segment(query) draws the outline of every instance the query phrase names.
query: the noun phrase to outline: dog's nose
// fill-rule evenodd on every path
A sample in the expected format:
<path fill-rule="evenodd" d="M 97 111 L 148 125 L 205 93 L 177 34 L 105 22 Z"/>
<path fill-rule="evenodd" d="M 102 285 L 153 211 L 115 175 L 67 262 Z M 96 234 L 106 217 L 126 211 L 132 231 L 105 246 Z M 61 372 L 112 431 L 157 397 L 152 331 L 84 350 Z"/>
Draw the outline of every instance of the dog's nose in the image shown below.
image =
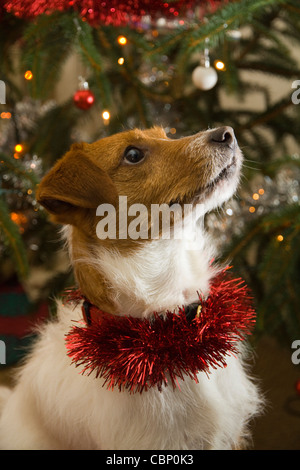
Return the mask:
<path fill-rule="evenodd" d="M 232 128 L 228 126 L 223 126 L 225 127 L 220 127 L 213 130 L 210 134 L 210 140 L 218 144 L 225 145 L 232 149 L 234 148 L 236 144 L 236 140 L 234 132 Z"/>

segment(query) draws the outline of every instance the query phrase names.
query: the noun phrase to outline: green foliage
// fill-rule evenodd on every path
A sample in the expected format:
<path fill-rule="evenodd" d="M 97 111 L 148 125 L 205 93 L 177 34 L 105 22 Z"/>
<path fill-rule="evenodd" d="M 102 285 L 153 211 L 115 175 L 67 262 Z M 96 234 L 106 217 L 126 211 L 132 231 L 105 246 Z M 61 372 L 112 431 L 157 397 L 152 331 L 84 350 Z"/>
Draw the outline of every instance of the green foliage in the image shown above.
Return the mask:
<path fill-rule="evenodd" d="M 10 211 L 2 196 L 0 198 L 0 225 L 1 231 L 4 236 L 4 240 L 8 247 L 13 259 L 15 263 L 16 270 L 19 277 L 22 280 L 26 278 L 28 274 L 29 270 L 29 265 L 27 255 L 26 248 L 24 244 L 20 233 L 19 228 L 11 219 L 10 215 Z"/>
<path fill-rule="evenodd" d="M 12 186 L 2 183 L 0 189 L 0 232 L 3 236 L 3 242 L 7 245 L 9 252 L 14 260 L 16 271 L 20 279 L 25 279 L 29 272 L 29 263 L 26 244 L 23 239 L 20 231 L 20 227 L 11 219 L 11 211 L 14 210 L 7 201 L 8 195 L 12 196 L 19 191 Z M 31 188 L 35 188 L 38 183 L 38 179 L 32 170 L 27 170 L 22 163 L 4 154 L 0 154 L 0 171 L 1 181 L 5 174 L 12 174 L 16 178 L 23 181 L 24 191 Z"/>
<path fill-rule="evenodd" d="M 60 75 L 61 69 L 66 59 L 71 52 L 73 47 L 75 30 L 73 15 L 65 15 L 54 13 L 54 14 L 41 16 L 38 21 L 28 25 L 24 32 L 23 38 L 25 46 L 23 49 L 21 64 L 22 70 L 31 70 L 35 79 L 30 82 L 30 92 L 32 97 L 38 99 L 44 99 L 51 96 L 52 90 Z"/>
<path fill-rule="evenodd" d="M 0 174 L 4 174 L 4 171 L 9 171 L 13 173 L 14 175 L 23 180 L 27 180 L 29 182 L 30 186 L 34 188 L 38 183 L 39 181 L 35 174 L 31 171 L 26 170 L 22 164 L 22 163 L 4 154 L 0 154 L 1 167 Z"/>
<path fill-rule="evenodd" d="M 224 256 L 232 260 L 236 271 L 246 279 L 253 292 L 257 310 L 257 334 L 260 335 L 267 332 L 281 340 L 289 342 L 300 335 L 300 294 L 299 290 L 300 276 L 300 207 L 298 203 L 281 207 L 278 211 L 259 217 L 253 222 L 248 224 L 241 236 L 234 237 Z"/>

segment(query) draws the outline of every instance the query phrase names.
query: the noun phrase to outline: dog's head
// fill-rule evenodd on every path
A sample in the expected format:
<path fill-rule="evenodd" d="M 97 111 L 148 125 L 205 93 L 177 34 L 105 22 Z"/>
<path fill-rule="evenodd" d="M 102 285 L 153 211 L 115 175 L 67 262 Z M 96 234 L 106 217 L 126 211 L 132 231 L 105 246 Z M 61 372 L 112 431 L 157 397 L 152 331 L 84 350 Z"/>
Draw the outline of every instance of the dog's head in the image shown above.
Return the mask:
<path fill-rule="evenodd" d="M 195 258 L 199 260 L 199 268 L 194 274 L 197 288 L 206 289 L 210 274 L 206 273 L 206 267 L 213 253 L 204 247 L 205 239 L 196 221 L 200 205 L 200 217 L 207 211 L 221 204 L 232 195 L 238 184 L 242 158 L 233 131 L 230 127 L 221 127 L 178 139 L 169 139 L 161 128 L 156 127 L 145 131 L 135 129 L 104 138 L 92 144 L 74 144 L 71 149 L 42 180 L 37 191 L 37 199 L 52 215 L 55 221 L 73 227 L 68 232 L 68 244 L 77 282 L 84 295 L 93 303 L 110 312 L 117 312 L 122 308 L 135 315 L 144 310 L 147 304 L 151 311 L 188 300 L 190 290 L 194 291 L 190 282 L 193 270 L 190 264 Z M 152 216 L 152 207 L 162 207 L 169 218 L 169 227 L 178 227 L 177 220 L 172 211 L 175 206 L 179 208 L 188 206 L 188 212 L 183 211 L 184 237 L 165 236 L 163 214 L 159 219 L 159 225 L 152 236 L 153 221 Z M 108 222 L 112 222 L 112 237 L 99 237 L 98 228 L 106 217 L 105 210 L 109 212 Z M 188 258 L 188 275 L 183 283 L 183 275 L 174 270 L 175 259 L 179 262 L 184 257 Z M 146 236 L 136 238 L 130 231 L 131 226 L 137 227 L 139 223 L 146 228 Z M 160 293 L 162 280 L 168 278 L 168 296 L 165 288 Z M 143 213 L 143 218 L 136 217 L 136 208 Z M 120 204 L 120 198 L 126 198 L 126 208 Z M 171 270 L 177 280 L 170 282 Z M 196 256 L 190 254 L 190 249 L 199 251 Z M 159 270 L 165 269 L 165 274 L 159 276 Z M 150 247 L 145 244 L 155 238 Z M 177 238 L 174 242 L 168 242 L 169 238 Z M 145 285 L 149 291 L 147 297 L 145 291 Z M 161 244 L 156 241 L 161 238 Z"/>
<path fill-rule="evenodd" d="M 150 212 L 150 206 L 166 204 L 170 207 L 174 204 L 194 206 L 201 203 L 204 213 L 219 205 L 232 196 L 238 184 L 242 158 L 233 130 L 229 127 L 221 127 L 178 139 L 169 139 L 162 128 L 155 127 L 144 131 L 136 129 L 110 136 L 91 144 L 74 144 L 71 149 L 53 168 L 44 178 L 38 187 L 37 199 L 53 216 L 57 223 L 70 224 L 95 237 L 97 219 L 96 210 L 99 205 L 108 204 L 119 210 L 118 204 L 120 196 L 127 197 L 127 207 L 137 204 L 142 205 Z"/>

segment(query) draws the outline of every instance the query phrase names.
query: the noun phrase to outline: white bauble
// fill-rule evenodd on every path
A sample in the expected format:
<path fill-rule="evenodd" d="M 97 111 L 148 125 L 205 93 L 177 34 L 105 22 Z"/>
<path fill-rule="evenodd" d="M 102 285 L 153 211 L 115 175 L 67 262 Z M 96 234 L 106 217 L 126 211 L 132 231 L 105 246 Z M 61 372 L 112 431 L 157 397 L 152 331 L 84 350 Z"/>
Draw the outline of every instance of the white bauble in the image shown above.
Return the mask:
<path fill-rule="evenodd" d="M 203 90 L 209 90 L 213 88 L 216 84 L 218 79 L 218 76 L 216 70 L 212 67 L 197 66 L 194 70 L 192 74 L 192 80 L 195 86 L 200 89 Z"/>

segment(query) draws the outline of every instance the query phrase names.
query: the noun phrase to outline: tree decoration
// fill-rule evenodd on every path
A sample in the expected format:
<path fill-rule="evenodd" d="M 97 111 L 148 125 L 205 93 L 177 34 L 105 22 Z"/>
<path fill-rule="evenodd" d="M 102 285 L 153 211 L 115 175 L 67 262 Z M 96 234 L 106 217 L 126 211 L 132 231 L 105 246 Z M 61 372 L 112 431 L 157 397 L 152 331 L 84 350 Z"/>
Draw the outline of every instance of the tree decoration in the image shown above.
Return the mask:
<path fill-rule="evenodd" d="M 218 76 L 216 71 L 213 67 L 197 66 L 195 70 L 193 71 L 192 78 L 194 85 L 198 88 L 205 91 L 208 90 L 212 89 L 216 84 L 218 79 Z"/>
<path fill-rule="evenodd" d="M 32 72 L 29 70 L 27 70 L 24 74 L 24 78 L 29 81 L 30 80 L 32 80 L 33 76 Z"/>
<path fill-rule="evenodd" d="M 195 68 L 192 74 L 192 80 L 195 86 L 200 89 L 205 91 L 213 88 L 216 84 L 218 80 L 218 76 L 216 70 L 212 67 L 210 65 L 209 49 L 206 47 L 204 50 L 204 65 L 200 65 Z"/>
<path fill-rule="evenodd" d="M 108 110 L 104 110 L 102 113 L 102 117 L 104 125 L 108 125 L 110 120 L 110 112 Z"/>
<path fill-rule="evenodd" d="M 8 0 L 3 3 L 5 9 L 19 17 L 26 18 L 34 18 L 43 14 L 50 14 L 56 11 L 68 11 L 73 10 L 78 11 L 81 16 L 94 26 L 101 24 L 111 24 L 115 26 L 138 22 L 146 15 L 150 15 L 153 18 L 164 16 L 164 17 L 175 18 L 184 13 L 199 6 L 202 13 L 205 11 L 213 12 L 223 3 L 227 1 L 215 0 L 169 0 L 168 2 L 161 0 L 131 0 L 127 1 L 111 0 L 107 1 L 87 0 L 21 0 L 12 1 Z"/>
<path fill-rule="evenodd" d="M 206 300 L 199 293 L 199 302 L 195 307 L 194 317 L 190 318 L 189 313 L 191 306 L 179 308 L 179 313 L 168 312 L 162 316 L 155 312 L 151 318 L 140 318 L 107 314 L 91 304 L 84 303 L 83 314 L 90 324 L 83 326 L 74 326 L 66 337 L 66 342 L 68 354 L 77 366 L 83 366 L 82 374 L 96 372 L 96 377 L 102 377 L 108 389 L 117 387 L 121 390 L 126 389 L 132 392 L 143 392 L 156 385 L 160 390 L 163 385 L 179 386 L 178 378 L 183 380 L 187 376 L 198 382 L 197 373 L 202 372 L 209 373 L 210 368 L 226 367 L 226 356 L 237 353 L 237 343 L 250 333 L 255 321 L 255 312 L 252 306 L 252 300 L 246 285 L 242 279 L 231 279 L 225 270 L 213 282 L 209 295 Z M 74 292 L 69 295 L 69 301 L 80 299 L 80 293 Z"/>
<path fill-rule="evenodd" d="M 84 110 L 88 110 L 94 103 L 95 102 L 95 98 L 94 94 L 90 91 L 89 87 L 88 82 L 81 77 L 79 77 L 79 88 L 75 93 L 73 97 L 74 104 L 80 109 Z"/>

